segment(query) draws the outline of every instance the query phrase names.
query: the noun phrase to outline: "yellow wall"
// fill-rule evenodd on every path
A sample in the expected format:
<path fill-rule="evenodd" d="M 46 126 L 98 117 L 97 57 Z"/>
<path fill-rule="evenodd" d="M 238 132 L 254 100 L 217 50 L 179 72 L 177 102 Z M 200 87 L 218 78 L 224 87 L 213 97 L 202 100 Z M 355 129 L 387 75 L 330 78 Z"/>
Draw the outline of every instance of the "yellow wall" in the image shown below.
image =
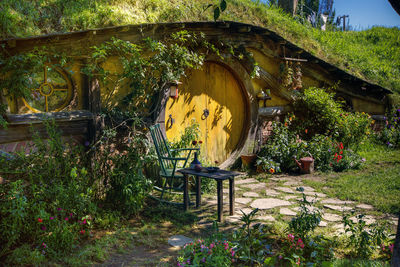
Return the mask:
<path fill-rule="evenodd" d="M 365 112 L 371 114 L 384 114 L 385 112 L 385 106 L 382 104 L 378 104 L 371 102 L 359 99 L 360 98 L 352 98 L 353 107 L 355 111 L 361 112 Z"/>

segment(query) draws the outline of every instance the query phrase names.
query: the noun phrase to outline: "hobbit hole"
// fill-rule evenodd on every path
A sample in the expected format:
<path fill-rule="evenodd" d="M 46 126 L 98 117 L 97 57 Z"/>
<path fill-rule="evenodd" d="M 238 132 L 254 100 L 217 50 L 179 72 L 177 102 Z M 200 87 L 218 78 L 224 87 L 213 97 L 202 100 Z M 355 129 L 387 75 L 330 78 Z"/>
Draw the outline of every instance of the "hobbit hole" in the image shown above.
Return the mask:
<path fill-rule="evenodd" d="M 148 119 L 163 124 L 166 136 L 172 142 L 194 118 L 201 127 L 202 153 L 210 161 L 229 162 L 236 157 L 256 138 L 263 139 L 270 131 L 270 122 L 284 116 L 289 110 L 292 102 L 291 89 L 283 85 L 281 65 L 285 65 L 284 57 L 298 58 L 302 59 L 300 66 L 302 87 L 306 88 L 312 86 L 329 88 L 336 85 L 337 95 L 343 98 L 355 111 L 366 112 L 372 115 L 375 120 L 382 118 L 388 103 L 386 96 L 392 92 L 380 86 L 355 77 L 336 67 L 312 55 L 265 28 L 233 22 L 194 22 L 184 23 L 133 25 L 22 39 L 2 40 L 0 44 L 5 46 L 12 55 L 43 46 L 51 46 L 62 51 L 75 51 L 77 56 L 72 57 L 68 64 L 69 72 L 57 67 L 46 66 L 43 70 L 33 74 L 31 82 L 34 83 L 33 98 L 16 100 L 3 95 L 1 101 L 7 101 L 9 109 L 10 126 L 8 130 L 0 129 L 0 144 L 28 139 L 28 126 L 33 115 L 29 117 L 23 113 L 40 113 L 35 117 L 41 117 L 40 112 L 75 112 L 73 120 L 83 127 L 85 134 L 96 136 L 90 128 L 100 126 L 98 122 L 88 122 L 93 116 L 87 116 L 80 121 L 81 110 L 87 110 L 96 116 L 102 108 L 124 107 L 123 99 L 131 93 L 128 83 L 113 84 L 115 77 L 123 71 L 123 62 L 116 56 L 105 57 L 102 64 L 111 81 L 108 85 L 98 82 L 83 71 L 91 47 L 99 46 L 113 37 L 136 44 L 148 37 L 158 40 L 184 29 L 189 32 L 204 33 L 206 40 L 219 42 L 242 48 L 243 51 L 251 53 L 252 57 L 226 57 L 222 60 L 216 56 L 211 56 L 201 69 L 188 71 L 187 76 L 180 79 L 178 98 L 167 98 L 160 107 L 161 113 Z M 17 124 L 25 130 L 17 130 L 22 137 L 11 138 L 11 129 L 17 128 Z M 259 65 L 258 76 L 252 78 L 251 74 L 254 61 Z M 269 95 L 267 100 L 260 101 L 261 91 Z M 142 96 L 138 96 L 139 101 L 148 101 Z M 75 135 L 80 131 L 71 128 Z M 67 132 L 69 121 L 63 129 Z M 72 121 L 71 117 L 67 115 L 68 120 Z"/>

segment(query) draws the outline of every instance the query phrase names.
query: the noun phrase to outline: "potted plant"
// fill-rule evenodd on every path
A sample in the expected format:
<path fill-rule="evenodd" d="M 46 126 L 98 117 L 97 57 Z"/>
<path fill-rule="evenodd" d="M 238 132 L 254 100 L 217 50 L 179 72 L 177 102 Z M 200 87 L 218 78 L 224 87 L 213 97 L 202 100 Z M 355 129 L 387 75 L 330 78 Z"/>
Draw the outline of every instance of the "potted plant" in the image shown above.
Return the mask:
<path fill-rule="evenodd" d="M 241 157 L 242 167 L 246 169 L 250 169 L 254 164 L 255 161 L 257 157 L 258 156 L 254 153 L 256 141 L 252 141 L 248 143 L 247 146 L 245 150 L 246 152 L 239 157 Z"/>

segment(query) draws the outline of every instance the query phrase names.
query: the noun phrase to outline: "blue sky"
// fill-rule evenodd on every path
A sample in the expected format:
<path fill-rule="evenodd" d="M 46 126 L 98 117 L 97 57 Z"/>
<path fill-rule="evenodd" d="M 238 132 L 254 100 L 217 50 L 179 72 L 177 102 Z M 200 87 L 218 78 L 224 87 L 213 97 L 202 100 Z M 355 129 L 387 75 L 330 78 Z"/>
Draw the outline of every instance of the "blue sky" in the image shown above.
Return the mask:
<path fill-rule="evenodd" d="M 369 28 L 375 25 L 381 25 L 389 27 L 394 26 L 400 27 L 400 15 L 395 12 L 395 11 L 387 0 L 334 0 L 333 6 L 336 11 L 336 15 L 350 15 L 350 25 L 352 25 L 355 30 L 360 30 L 364 29 Z"/>

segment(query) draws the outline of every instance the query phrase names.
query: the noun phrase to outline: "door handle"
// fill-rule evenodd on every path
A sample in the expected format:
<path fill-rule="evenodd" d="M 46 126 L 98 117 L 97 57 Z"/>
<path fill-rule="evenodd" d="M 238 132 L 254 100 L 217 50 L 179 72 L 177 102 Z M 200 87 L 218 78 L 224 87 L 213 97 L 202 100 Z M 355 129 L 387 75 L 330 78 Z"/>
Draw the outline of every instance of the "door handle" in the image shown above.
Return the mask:
<path fill-rule="evenodd" d="M 207 118 L 209 115 L 209 110 L 208 109 L 204 109 L 203 111 L 202 118 L 203 120 Z"/>

